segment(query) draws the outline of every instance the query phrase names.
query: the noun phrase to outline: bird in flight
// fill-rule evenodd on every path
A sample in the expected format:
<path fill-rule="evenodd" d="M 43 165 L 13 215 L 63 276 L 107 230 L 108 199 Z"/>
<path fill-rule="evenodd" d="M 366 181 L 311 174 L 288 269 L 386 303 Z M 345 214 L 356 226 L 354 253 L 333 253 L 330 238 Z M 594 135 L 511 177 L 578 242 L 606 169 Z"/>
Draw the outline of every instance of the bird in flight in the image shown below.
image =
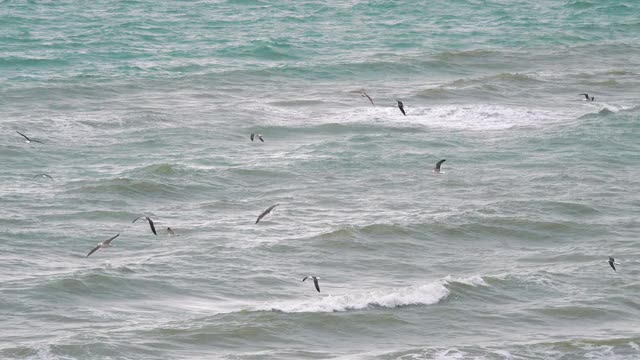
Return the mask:
<path fill-rule="evenodd" d="M 405 109 L 404 111 L 404 106 L 402 101 L 396 100 L 397 101 L 397 105 L 400 110 L 403 114 L 404 115 L 406 116 Z"/>
<path fill-rule="evenodd" d="M 302 279 L 303 283 L 307 278 L 312 278 L 316 289 L 319 293 L 320 291 L 319 282 L 317 281 L 321 278 L 314 276 L 307 276 Z"/>
<path fill-rule="evenodd" d="M 26 139 L 26 143 L 34 142 L 42 144 L 45 144 L 41 142 L 41 141 L 33 139 L 31 139 L 25 135 L 17 131 L 16 131 L 17 133 Z"/>
<path fill-rule="evenodd" d="M 588 101 L 594 101 L 595 98 L 592 95 L 591 97 L 586 93 L 581 93 L 583 94 L 579 94 L 577 95 L 581 95 L 585 96 L 587 102 Z"/>
<path fill-rule="evenodd" d="M 148 222 L 152 232 L 155 234 L 153 235 L 157 235 L 157 234 L 153 221 L 148 217 L 138 217 L 131 222 L 134 223 L 139 219 L 145 220 Z"/>
<path fill-rule="evenodd" d="M 368 99 L 372 104 L 373 105 L 375 106 L 374 102 L 370 96 L 363 90 L 361 92 L 361 96 L 364 97 L 368 98 Z"/>
<path fill-rule="evenodd" d="M 43 174 L 38 174 L 33 176 L 33 180 L 34 179 L 38 177 L 44 177 L 48 178 L 53 181 L 54 180 L 50 175 L 42 173 Z"/>
<path fill-rule="evenodd" d="M 251 133 L 250 138 L 253 143 L 255 137 L 257 136 L 257 137 L 260 141 L 264 143 L 264 140 L 261 134 L 259 134 Z"/>
<path fill-rule="evenodd" d="M 433 170 L 433 172 L 437 173 L 441 173 L 441 166 L 446 160 L 447 159 L 443 159 L 439 161 L 438 161 L 435 166 Z"/>
<path fill-rule="evenodd" d="M 106 248 L 111 246 L 110 243 L 116 238 L 120 235 L 119 233 L 114 236 L 97 244 L 97 246 L 92 249 L 87 255 L 86 257 L 88 257 L 99 249 L 102 248 Z"/>
<path fill-rule="evenodd" d="M 263 212 L 259 215 L 255 223 L 256 224 L 265 216 L 271 212 L 275 207 L 279 205 L 280 204 L 277 204 L 273 205 L 268 208 Z"/>
<path fill-rule="evenodd" d="M 176 236 L 176 234 L 170 227 L 166 227 L 168 228 L 166 229 L 169 235 L 172 236 Z"/>
<path fill-rule="evenodd" d="M 615 259 L 613 257 L 609 256 L 609 258 L 608 262 L 614 271 L 617 271 L 615 267 L 615 265 L 619 265 L 621 263 L 615 262 Z"/>

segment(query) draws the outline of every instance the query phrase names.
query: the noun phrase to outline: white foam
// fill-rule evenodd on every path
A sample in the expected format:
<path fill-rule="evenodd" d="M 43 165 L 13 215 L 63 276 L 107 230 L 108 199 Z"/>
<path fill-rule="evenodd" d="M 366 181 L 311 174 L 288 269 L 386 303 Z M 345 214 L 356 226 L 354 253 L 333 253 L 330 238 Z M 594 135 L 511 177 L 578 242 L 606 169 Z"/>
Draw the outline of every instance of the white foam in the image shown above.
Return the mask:
<path fill-rule="evenodd" d="M 329 295 L 313 300 L 295 300 L 262 305 L 254 310 L 279 311 L 288 313 L 309 312 L 330 312 L 365 309 L 372 307 L 378 307 L 393 308 L 410 305 L 429 305 L 437 303 L 446 298 L 449 294 L 446 284 L 453 282 L 463 283 L 474 286 L 481 285 L 486 286 L 485 282 L 479 277 L 456 279 L 448 277 L 428 284 L 358 293 L 339 295 Z"/>
<path fill-rule="evenodd" d="M 387 106 L 369 106 L 355 107 L 348 110 L 342 109 L 338 112 L 325 112 L 321 114 L 315 114 L 311 111 L 298 110 L 283 117 L 281 109 L 270 106 L 261 106 L 266 122 L 271 125 L 296 126 L 314 126 L 324 124 L 382 124 L 400 127 L 407 126 L 420 126 L 467 130 L 503 130 L 515 127 L 543 127 L 551 122 L 558 122 L 584 113 L 560 114 L 556 111 L 519 106 L 487 104 L 449 105 L 427 106 L 414 106 L 405 102 L 407 116 L 403 116 L 397 107 Z"/>

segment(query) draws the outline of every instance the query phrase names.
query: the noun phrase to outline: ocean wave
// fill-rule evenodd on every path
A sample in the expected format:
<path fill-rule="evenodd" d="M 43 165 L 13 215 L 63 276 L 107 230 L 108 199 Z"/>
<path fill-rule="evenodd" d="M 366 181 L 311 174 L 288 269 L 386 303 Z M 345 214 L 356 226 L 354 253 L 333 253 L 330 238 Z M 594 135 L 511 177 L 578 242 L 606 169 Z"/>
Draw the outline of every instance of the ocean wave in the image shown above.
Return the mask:
<path fill-rule="evenodd" d="M 394 308 L 413 305 L 430 305 L 435 304 L 447 298 L 450 293 L 447 285 L 454 284 L 460 284 L 472 286 L 488 286 L 480 276 L 466 278 L 455 278 L 449 277 L 427 284 L 359 293 L 339 295 L 329 295 L 317 300 L 299 300 L 266 304 L 257 308 L 256 310 L 291 313 L 314 312 L 337 312 L 353 310 L 360 310 L 379 307 L 386 308 Z"/>
<path fill-rule="evenodd" d="M 422 127 L 431 127 L 462 130 L 507 130 L 516 127 L 543 127 L 552 122 L 559 122 L 564 118 L 572 118 L 552 110 L 506 105 L 479 104 L 427 106 L 405 102 L 407 116 L 403 116 L 395 106 L 366 106 L 363 101 L 363 106 L 328 114 L 315 118 L 310 123 L 308 114 L 301 110 L 293 117 L 283 117 L 278 115 L 282 112 L 274 107 L 261 106 L 262 115 L 269 127 L 286 127 L 290 129 L 297 127 L 307 128 L 311 125 L 316 128 L 329 125 L 332 129 L 339 124 L 352 128 L 359 124 L 396 129 Z"/>
<path fill-rule="evenodd" d="M 152 194 L 168 194 L 178 196 L 181 194 L 176 187 L 152 181 L 141 181 L 124 178 L 117 178 L 115 179 L 101 180 L 97 182 L 82 182 L 72 190 L 67 190 L 70 192 L 76 192 L 94 194 L 111 194 L 128 196 L 126 195 L 143 195 L 148 196 Z"/>
<path fill-rule="evenodd" d="M 532 359 L 539 360 L 582 359 L 605 360 L 636 360 L 640 351 L 640 338 L 616 338 L 603 340 L 575 339 L 550 343 L 542 342 L 515 344 L 507 347 L 483 346 L 426 347 L 422 348 L 362 354 L 338 359 L 384 359 L 411 360 L 451 360 L 474 359 L 482 360 L 499 359 Z"/>

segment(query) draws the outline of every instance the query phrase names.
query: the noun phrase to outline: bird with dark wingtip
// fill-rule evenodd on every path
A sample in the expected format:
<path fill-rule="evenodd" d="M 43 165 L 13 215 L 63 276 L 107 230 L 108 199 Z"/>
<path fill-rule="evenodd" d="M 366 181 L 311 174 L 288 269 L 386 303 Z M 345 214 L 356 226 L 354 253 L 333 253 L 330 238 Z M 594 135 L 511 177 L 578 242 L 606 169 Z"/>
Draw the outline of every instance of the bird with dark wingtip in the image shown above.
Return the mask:
<path fill-rule="evenodd" d="M 587 102 L 588 101 L 594 101 L 595 97 L 591 97 L 586 93 L 582 93 L 577 95 L 581 95 L 585 96 Z"/>
<path fill-rule="evenodd" d="M 405 109 L 404 111 L 404 106 L 402 101 L 396 100 L 397 101 L 397 105 L 400 110 L 404 116 L 406 116 Z"/>
<path fill-rule="evenodd" d="M 272 210 L 280 204 L 276 204 L 274 205 L 273 205 L 268 208 L 263 212 L 259 215 L 255 223 L 256 224 L 265 216 L 270 213 L 271 213 Z"/>
<path fill-rule="evenodd" d="M 370 96 L 363 90 L 361 92 L 361 96 L 364 97 L 365 97 L 370 101 L 373 106 L 375 106 L 374 102 Z"/>
<path fill-rule="evenodd" d="M 42 174 L 38 174 L 33 176 L 33 180 L 34 179 L 38 177 L 44 177 L 48 178 L 52 181 L 54 181 L 54 180 L 50 175 L 43 173 Z"/>
<path fill-rule="evenodd" d="M 314 276 L 307 276 L 302 279 L 303 283 L 306 279 L 310 278 L 313 279 L 314 284 L 317 291 L 318 292 L 320 292 L 319 282 L 317 281 L 321 278 Z"/>
<path fill-rule="evenodd" d="M 140 219 L 145 220 L 148 222 L 152 232 L 153 232 L 154 235 L 158 235 L 157 234 L 153 221 L 148 217 L 138 217 L 131 222 L 134 223 L 138 220 Z"/>
<path fill-rule="evenodd" d="M 264 143 L 264 140 L 261 134 L 259 134 L 251 133 L 250 138 L 253 143 L 255 137 L 257 136 L 260 141 Z"/>
<path fill-rule="evenodd" d="M 100 243 L 89 252 L 86 257 L 88 257 L 99 249 L 102 248 L 106 248 L 111 246 L 110 243 L 116 238 L 120 235 L 119 233 L 114 236 L 108 239 L 103 241 Z"/>
<path fill-rule="evenodd" d="M 44 144 L 44 143 L 38 140 L 34 139 L 32 139 L 21 133 L 17 131 L 16 131 L 17 133 L 26 139 L 26 143 L 34 142 L 42 144 Z"/>
<path fill-rule="evenodd" d="M 610 256 L 608 262 L 610 266 L 611 266 L 613 270 L 617 272 L 615 265 L 619 265 L 621 263 L 616 262 L 614 258 Z"/>
<path fill-rule="evenodd" d="M 441 173 L 441 166 L 446 160 L 447 159 L 443 159 L 439 161 L 438 161 L 435 166 L 433 170 L 434 173 Z"/>

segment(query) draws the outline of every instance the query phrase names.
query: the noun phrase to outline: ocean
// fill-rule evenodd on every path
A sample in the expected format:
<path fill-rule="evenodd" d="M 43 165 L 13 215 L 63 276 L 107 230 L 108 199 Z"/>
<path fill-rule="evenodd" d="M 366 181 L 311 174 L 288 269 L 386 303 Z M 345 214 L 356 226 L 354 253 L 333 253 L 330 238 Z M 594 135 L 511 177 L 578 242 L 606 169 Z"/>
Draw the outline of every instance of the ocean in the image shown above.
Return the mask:
<path fill-rule="evenodd" d="M 152 1 L 4 0 L 0 10 L 0 359 L 376 359 L 475 359 L 640 360 L 640 2 L 629 0 L 519 0 L 353 1 L 279 0 Z M 111 247 L 88 251 L 118 233 Z M 131 222 L 142 215 L 154 220 L 157 236 L 144 220 Z M 257 216 L 274 204 L 280 204 L 256 225 Z M 303 277 L 319 276 L 319 291 Z M 439 174 L 432 170 L 440 159 L 446 159 Z M 614 271 L 607 262 L 610 255 L 619 263 Z M 406 117 L 398 110 L 397 100 L 403 101 Z"/>

